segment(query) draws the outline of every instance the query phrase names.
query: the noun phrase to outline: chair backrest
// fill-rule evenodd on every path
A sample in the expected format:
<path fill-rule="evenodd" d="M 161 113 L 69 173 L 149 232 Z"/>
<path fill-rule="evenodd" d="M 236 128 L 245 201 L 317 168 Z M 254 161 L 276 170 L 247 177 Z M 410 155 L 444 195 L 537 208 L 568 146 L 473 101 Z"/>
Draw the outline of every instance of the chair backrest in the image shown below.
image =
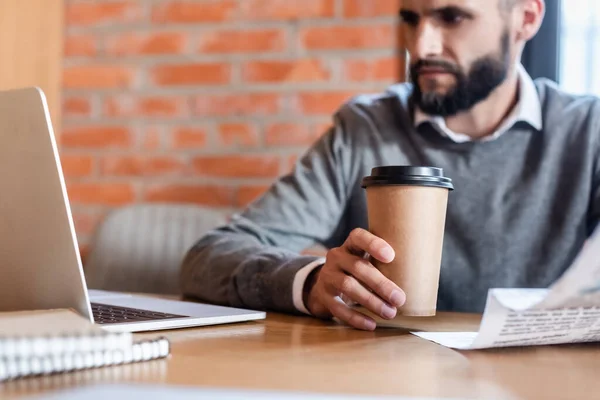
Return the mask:
<path fill-rule="evenodd" d="M 164 204 L 137 204 L 115 210 L 108 215 L 96 231 L 90 247 L 90 251 L 84 266 L 87 286 L 92 289 L 168 294 L 179 294 L 179 276 L 180 264 L 185 254 L 199 238 L 212 229 L 226 222 L 227 216 L 222 212 L 196 205 Z"/>

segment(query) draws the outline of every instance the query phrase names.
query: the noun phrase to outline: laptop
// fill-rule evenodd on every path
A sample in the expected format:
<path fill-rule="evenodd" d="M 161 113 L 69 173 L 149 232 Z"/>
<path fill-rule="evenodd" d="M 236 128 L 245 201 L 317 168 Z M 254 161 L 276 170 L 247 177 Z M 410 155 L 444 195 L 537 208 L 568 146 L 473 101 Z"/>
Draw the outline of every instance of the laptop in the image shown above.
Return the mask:
<path fill-rule="evenodd" d="M 86 284 L 64 178 L 45 96 L 40 88 L 25 88 L 0 92 L 0 311 L 71 308 L 110 331 L 136 332 L 220 324 L 265 319 L 266 313 L 260 311 L 157 298 L 148 296 L 104 291 L 88 291 Z"/>

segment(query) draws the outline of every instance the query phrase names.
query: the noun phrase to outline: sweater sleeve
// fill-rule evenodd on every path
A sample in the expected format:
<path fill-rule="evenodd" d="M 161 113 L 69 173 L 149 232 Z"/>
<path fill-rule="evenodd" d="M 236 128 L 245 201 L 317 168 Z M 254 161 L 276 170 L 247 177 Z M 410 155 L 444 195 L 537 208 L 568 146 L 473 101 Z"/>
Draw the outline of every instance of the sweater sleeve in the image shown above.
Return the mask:
<path fill-rule="evenodd" d="M 591 205 L 590 210 L 591 214 L 589 220 L 590 230 L 590 234 L 596 227 L 600 227 L 600 148 L 600 99 L 595 103 L 596 107 L 592 110 L 594 122 L 592 125 L 593 132 L 592 134 L 595 140 L 595 150 L 594 170 Z"/>
<path fill-rule="evenodd" d="M 349 192 L 346 171 L 350 161 L 350 151 L 341 117 L 336 115 L 333 126 L 299 159 L 292 172 L 278 179 L 264 195 L 226 225 L 213 230 L 199 240 L 187 254 L 183 261 L 181 272 L 181 285 L 184 295 L 213 303 L 238 307 L 296 313 L 300 312 L 293 298 L 294 279 L 298 271 L 316 261 L 319 257 L 301 256 L 300 252 L 311 245 L 320 244 L 329 247 L 340 244 L 347 235 L 343 216 L 348 202 Z"/>
<path fill-rule="evenodd" d="M 592 201 L 591 211 L 591 215 L 589 219 L 589 234 L 591 235 L 595 229 L 600 228 L 600 185 L 596 185 L 594 195 Z"/>
<path fill-rule="evenodd" d="M 590 227 L 592 231 L 596 227 L 600 227 L 600 170 L 600 154 L 596 160 L 596 165 L 593 182 L 593 189 L 591 209 L 590 222 Z"/>

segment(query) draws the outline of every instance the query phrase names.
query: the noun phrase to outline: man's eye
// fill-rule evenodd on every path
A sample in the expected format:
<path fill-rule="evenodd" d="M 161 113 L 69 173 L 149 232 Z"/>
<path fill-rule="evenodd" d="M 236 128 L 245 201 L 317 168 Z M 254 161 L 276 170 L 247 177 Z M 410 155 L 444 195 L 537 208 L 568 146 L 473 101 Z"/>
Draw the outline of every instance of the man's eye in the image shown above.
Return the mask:
<path fill-rule="evenodd" d="M 440 18 L 444 24 L 449 25 L 456 25 L 460 23 L 465 19 L 464 15 L 453 11 L 449 11 L 447 12 L 443 12 L 440 14 Z"/>
<path fill-rule="evenodd" d="M 401 22 L 410 26 L 417 26 L 419 22 L 419 17 L 417 14 L 411 13 L 402 13 L 401 12 L 400 17 Z"/>

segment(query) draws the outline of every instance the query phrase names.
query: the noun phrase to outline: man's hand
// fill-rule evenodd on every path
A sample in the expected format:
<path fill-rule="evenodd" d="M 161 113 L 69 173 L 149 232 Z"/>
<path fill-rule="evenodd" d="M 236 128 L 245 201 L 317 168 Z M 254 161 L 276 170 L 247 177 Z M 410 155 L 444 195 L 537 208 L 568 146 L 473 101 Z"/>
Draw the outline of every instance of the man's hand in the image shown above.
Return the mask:
<path fill-rule="evenodd" d="M 391 246 L 382 239 L 363 229 L 355 229 L 341 247 L 332 249 L 327 253 L 325 265 L 307 280 L 305 302 L 308 309 L 314 316 L 321 318 L 329 318 L 333 316 L 358 329 L 373 330 L 377 327 L 374 320 L 351 308 L 341 298 L 342 296 L 365 307 L 373 313 L 387 319 L 391 319 L 395 317 L 397 311 L 396 307 L 402 306 L 406 300 L 405 294 L 398 286 L 388 279 L 363 256 L 368 253 L 372 257 L 383 263 L 389 263 L 394 259 L 395 253 Z"/>

